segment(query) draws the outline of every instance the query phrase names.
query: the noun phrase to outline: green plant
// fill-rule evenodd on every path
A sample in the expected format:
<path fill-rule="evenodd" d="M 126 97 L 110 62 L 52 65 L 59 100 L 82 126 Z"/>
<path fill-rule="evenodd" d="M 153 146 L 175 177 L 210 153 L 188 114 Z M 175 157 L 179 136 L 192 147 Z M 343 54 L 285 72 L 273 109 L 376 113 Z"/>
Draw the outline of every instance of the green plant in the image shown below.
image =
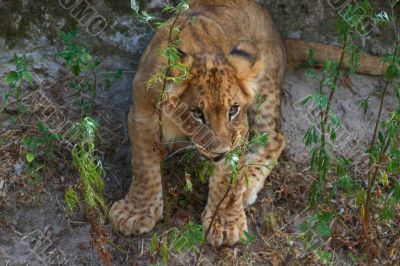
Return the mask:
<path fill-rule="evenodd" d="M 255 242 L 256 239 L 255 236 L 254 236 L 248 232 L 245 231 L 244 234 L 245 236 L 240 238 L 240 242 L 244 245 L 249 245 Z"/>
<path fill-rule="evenodd" d="M 339 61 L 325 60 L 319 87 L 316 93 L 306 99 L 304 103 L 312 102 L 320 113 L 319 121 L 308 129 L 304 138 L 305 145 L 311 148 L 311 169 L 318 175 L 311 187 L 309 197 L 309 204 L 315 211 L 302 226 L 303 233 L 302 238 L 309 250 L 316 250 L 316 235 L 326 239 L 331 236 L 332 232 L 330 228 L 333 222 L 338 222 L 351 238 L 355 238 L 370 262 L 379 256 L 378 248 L 375 243 L 375 232 L 377 226 L 383 226 L 382 220 L 390 221 L 395 228 L 396 207 L 400 200 L 400 189 L 398 175 L 400 171 L 400 141 L 399 137 L 400 129 L 399 115 L 400 105 L 399 89 L 400 85 L 400 65 L 399 46 L 400 36 L 397 31 L 395 20 L 394 7 L 400 1 L 390 1 L 391 15 L 381 12 L 375 15 L 369 1 L 363 1 L 356 5 L 349 5 L 345 11 L 345 16 L 340 19 L 337 26 L 339 35 L 342 42 L 342 53 Z M 331 105 L 338 87 L 339 78 L 343 72 L 342 68 L 345 64 L 353 73 L 358 68 L 360 56 L 359 49 L 356 44 L 357 36 L 356 32 L 362 32 L 366 30 L 359 25 L 350 21 L 363 21 L 367 15 L 379 24 L 392 24 L 396 35 L 395 51 L 387 56 L 383 60 L 388 66 L 385 75 L 385 84 L 380 97 L 380 105 L 370 146 L 366 151 L 369 161 L 367 172 L 366 188 L 363 181 L 351 176 L 352 161 L 348 158 L 333 155 L 330 144 L 336 142 L 336 132 L 341 123 L 337 115 L 333 112 Z M 388 119 L 381 122 L 384 100 L 391 84 L 394 88 L 399 102 L 397 107 L 389 113 Z M 357 218 L 362 228 L 349 228 L 339 210 L 341 208 L 346 213 L 358 212 Z M 369 106 L 367 98 L 361 104 L 363 115 L 367 113 Z M 331 203 L 342 198 L 349 204 L 340 207 Z M 308 66 L 312 66 L 316 63 L 311 49 L 308 60 Z M 326 264 L 329 257 L 326 251 L 318 257 Z M 310 78 L 318 78 L 315 73 L 310 67 L 307 72 Z M 363 260 L 363 254 L 353 254 L 357 257 Z M 328 187 L 328 176 L 332 185 Z M 361 230 L 359 234 L 353 232 Z M 364 11 L 361 15 L 360 10 Z"/>
<path fill-rule="evenodd" d="M 4 98 L 4 103 L 1 107 L 0 111 L 3 111 L 6 106 L 7 106 L 9 98 L 12 97 L 15 99 L 17 106 L 18 112 L 24 111 L 24 107 L 21 102 L 21 97 L 23 93 L 22 90 L 22 84 L 27 83 L 31 86 L 33 83 L 32 75 L 29 70 L 27 60 L 25 56 L 19 56 L 14 53 L 13 62 L 15 64 L 16 70 L 10 72 L 4 76 L 4 81 L 10 88 L 9 90 L 4 92 L 3 100 Z"/>
<path fill-rule="evenodd" d="M 73 74 L 75 78 L 67 84 L 75 92 L 78 97 L 77 104 L 82 108 L 83 114 L 92 114 L 95 110 L 97 92 L 101 84 L 103 84 L 106 91 L 109 91 L 111 86 L 112 82 L 122 78 L 123 71 L 119 68 L 115 73 L 109 72 L 100 75 L 100 67 L 101 61 L 92 57 L 88 49 L 78 44 L 77 39 L 78 31 L 76 28 L 70 32 L 61 32 L 60 35 L 61 40 L 65 48 L 56 54 L 58 57 L 64 59 L 67 66 Z"/>
<path fill-rule="evenodd" d="M 104 227 L 104 223 L 106 219 L 108 211 L 103 195 L 104 187 L 104 182 L 102 178 L 104 173 L 101 161 L 97 156 L 95 151 L 99 125 L 95 120 L 89 117 L 84 117 L 82 121 L 74 124 L 71 129 L 70 134 L 70 138 L 74 145 L 71 152 L 73 163 L 79 174 L 79 183 L 74 187 L 70 186 L 65 193 L 64 199 L 70 215 L 79 204 L 81 203 L 91 228 L 91 234 L 92 242 L 98 253 L 100 258 L 105 265 L 112 265 L 112 257 L 110 252 L 105 245 L 109 242 L 107 233 Z"/>
<path fill-rule="evenodd" d="M 161 258 L 162 265 L 168 265 L 168 263 L 171 253 L 180 254 L 184 252 L 195 252 L 198 246 L 204 243 L 204 233 L 201 225 L 195 223 L 189 222 L 181 228 L 172 228 L 166 233 L 164 237 L 161 237 L 156 234 L 154 234 L 150 243 L 149 249 L 151 253 L 151 264 L 157 264 L 158 258 Z"/>
<path fill-rule="evenodd" d="M 57 142 L 60 138 L 57 134 L 51 132 L 43 122 L 37 122 L 36 129 L 34 133 L 30 133 L 27 137 L 22 139 L 22 142 L 26 150 L 26 159 L 29 164 L 39 156 L 43 157 L 46 160 L 51 160 L 53 157 L 54 150 L 56 146 Z"/>
<path fill-rule="evenodd" d="M 25 165 L 25 170 L 24 172 L 27 178 L 28 185 L 31 187 L 43 184 L 44 179 L 43 177 L 48 170 L 53 167 L 55 158 L 54 153 L 57 144 L 60 137 L 49 130 L 44 123 L 38 122 L 35 128 L 31 129 L 26 137 L 22 138 L 21 142 L 22 142 L 24 148 L 26 164 Z"/>
<path fill-rule="evenodd" d="M 83 117 L 80 122 L 74 124 L 70 130 L 70 140 L 74 145 L 71 151 L 73 163 L 78 172 L 80 178 L 78 184 L 71 186 L 66 190 L 64 198 L 69 214 L 72 214 L 76 207 L 81 206 L 91 227 L 91 235 L 92 243 L 103 263 L 110 266 L 112 262 L 112 256 L 106 244 L 114 245 L 109 241 L 107 233 L 104 226 L 108 211 L 103 195 L 104 187 L 104 182 L 102 178 L 104 174 L 102 164 L 96 153 L 96 141 L 100 125 L 93 118 L 86 116 L 95 112 L 97 94 L 100 87 L 104 87 L 105 91 L 109 92 L 113 82 L 122 78 L 123 70 L 119 69 L 115 72 L 101 72 L 101 61 L 93 57 L 88 50 L 77 42 L 78 30 L 75 29 L 70 32 L 61 32 L 60 37 L 64 47 L 56 56 L 65 60 L 66 65 L 74 77 L 68 84 L 78 98 L 76 102 L 81 109 Z"/>
<path fill-rule="evenodd" d="M 78 171 L 80 177 L 81 185 L 84 197 L 84 202 L 88 204 L 89 209 L 94 209 L 100 213 L 103 213 L 106 209 L 105 203 L 103 197 L 104 182 L 102 178 L 103 174 L 103 170 L 101 162 L 96 155 L 95 150 L 95 145 L 99 126 L 96 120 L 86 116 L 82 121 L 73 125 L 70 132 L 71 140 L 75 143 L 72 149 L 71 153 L 74 165 Z M 79 195 L 76 193 L 72 193 L 72 189 L 70 187 L 68 195 L 72 197 L 66 197 L 69 199 L 77 198 L 71 195 Z M 67 206 L 75 206 L 76 204 L 67 201 Z M 74 209 L 70 209 L 71 212 Z"/>

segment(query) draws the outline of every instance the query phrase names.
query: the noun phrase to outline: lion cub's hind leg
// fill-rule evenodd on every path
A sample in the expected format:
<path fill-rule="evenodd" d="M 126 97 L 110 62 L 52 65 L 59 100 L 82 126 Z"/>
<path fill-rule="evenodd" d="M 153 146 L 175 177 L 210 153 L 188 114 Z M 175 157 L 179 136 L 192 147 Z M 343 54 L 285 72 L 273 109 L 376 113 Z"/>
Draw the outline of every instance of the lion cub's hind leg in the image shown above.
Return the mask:
<path fill-rule="evenodd" d="M 257 193 L 263 188 L 266 177 L 270 174 L 285 146 L 285 140 L 280 128 L 280 112 L 281 90 L 282 79 L 283 79 L 282 70 L 277 74 L 270 76 L 265 74 L 264 79 L 260 80 L 258 85 L 260 90 L 259 92 L 262 97 L 265 97 L 265 101 L 259 106 L 257 108 L 253 107 L 252 113 L 251 130 L 260 134 L 264 133 L 268 133 L 268 142 L 266 146 L 260 147 L 257 151 L 247 154 L 247 162 L 249 166 L 247 170 L 248 184 L 247 189 L 243 197 L 243 202 L 246 207 L 254 203 L 257 197 Z"/>

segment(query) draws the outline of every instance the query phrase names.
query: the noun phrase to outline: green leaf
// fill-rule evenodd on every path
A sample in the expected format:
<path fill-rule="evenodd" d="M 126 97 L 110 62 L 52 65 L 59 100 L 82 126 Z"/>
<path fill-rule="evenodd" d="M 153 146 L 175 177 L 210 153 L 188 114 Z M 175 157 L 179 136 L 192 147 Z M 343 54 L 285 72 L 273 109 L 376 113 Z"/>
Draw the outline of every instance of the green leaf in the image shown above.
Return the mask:
<path fill-rule="evenodd" d="M 26 159 L 28 163 L 30 163 L 34 161 L 35 157 L 35 155 L 33 154 L 28 152 L 26 155 Z"/>
<path fill-rule="evenodd" d="M 17 72 L 13 71 L 9 73 L 4 77 L 4 79 L 5 83 L 9 86 L 11 87 L 15 87 L 15 83 L 18 81 L 19 77 Z"/>
<path fill-rule="evenodd" d="M 311 230 L 310 224 L 306 222 L 300 224 L 300 228 L 301 232 L 305 233 Z"/>
<path fill-rule="evenodd" d="M 354 185 L 354 181 L 351 176 L 348 175 L 344 175 L 339 177 L 339 184 L 342 189 L 347 193 L 348 193 L 353 190 Z"/>
<path fill-rule="evenodd" d="M 338 176 L 342 176 L 346 174 L 347 174 L 347 170 L 351 163 L 351 159 L 347 159 L 343 157 L 338 157 L 336 163 L 336 172 Z"/>
<path fill-rule="evenodd" d="M 323 250 L 318 250 L 316 253 L 317 255 L 324 265 L 330 265 L 330 264 L 332 260 L 332 252 L 322 251 Z"/>
<path fill-rule="evenodd" d="M 381 212 L 381 219 L 385 221 L 389 220 L 393 220 L 395 218 L 396 214 L 396 210 L 395 206 L 393 206 L 392 202 L 389 201 L 389 202 L 384 205 L 384 207 Z"/>
<path fill-rule="evenodd" d="M 256 104 L 255 103 L 256 107 L 256 111 L 257 113 L 260 109 L 263 103 L 266 101 L 267 97 L 265 94 L 257 93 L 256 96 L 255 100 Z"/>
<path fill-rule="evenodd" d="M 79 76 L 81 72 L 81 68 L 79 64 L 75 64 L 77 65 L 72 65 L 71 68 L 72 73 L 76 76 Z"/>
<path fill-rule="evenodd" d="M 67 206 L 67 207 L 69 214 L 72 214 L 73 211 L 76 207 L 79 201 L 79 197 L 77 192 L 71 187 L 69 187 L 66 192 L 64 196 L 64 200 Z"/>
<path fill-rule="evenodd" d="M 75 26 L 73 30 L 67 33 L 63 31 L 60 32 L 60 38 L 64 45 L 70 45 L 71 43 L 76 37 L 78 33 L 78 28 L 76 27 Z"/>
<path fill-rule="evenodd" d="M 395 183 L 395 187 L 393 193 L 393 197 L 396 202 L 400 202 L 400 181 L 398 181 Z"/>
<path fill-rule="evenodd" d="M 157 252 L 159 244 L 158 237 L 156 233 L 155 233 L 152 238 L 150 244 L 149 248 L 152 253 Z"/>
<path fill-rule="evenodd" d="M 399 172 L 400 168 L 400 160 L 391 159 L 390 158 L 389 163 L 387 167 L 388 172 L 389 172 L 395 175 Z M 396 149 L 398 148 L 395 145 Z"/>
<path fill-rule="evenodd" d="M 349 74 L 355 74 L 357 69 L 360 65 L 361 51 L 359 47 L 356 45 L 352 44 L 348 44 L 347 48 L 345 50 L 348 55 L 348 57 L 345 61 L 346 65 L 349 67 Z"/>
<path fill-rule="evenodd" d="M 389 16 L 385 11 L 381 11 L 380 13 L 376 14 L 373 20 L 376 22 L 374 23 L 381 24 L 387 24 L 391 22 L 391 18 Z"/>
<path fill-rule="evenodd" d="M 317 223 L 316 228 L 317 232 L 323 237 L 327 237 L 331 236 L 332 232 L 332 231 L 328 224 L 326 223 Z"/>
<path fill-rule="evenodd" d="M 400 103 L 400 84 L 396 87 L 395 88 L 395 93 L 398 100 Z"/>
<path fill-rule="evenodd" d="M 333 221 L 334 217 L 335 219 L 335 214 L 330 212 L 323 212 L 318 214 L 318 221 L 321 221 L 327 223 Z"/>
<path fill-rule="evenodd" d="M 171 13 L 176 11 L 176 8 L 174 6 L 167 4 L 169 5 L 167 5 L 163 8 L 162 12 L 167 13 Z"/>
<path fill-rule="evenodd" d="M 369 98 L 365 98 L 367 99 L 362 100 L 360 105 L 363 111 L 364 117 L 367 113 L 369 108 Z"/>
<path fill-rule="evenodd" d="M 326 94 L 321 93 L 317 92 L 311 96 L 311 98 L 317 107 L 321 108 L 322 109 L 326 109 L 329 101 L 329 96 Z"/>
<path fill-rule="evenodd" d="M 136 13 L 140 12 L 139 11 L 139 5 L 137 1 L 135 0 L 131 0 L 131 2 L 130 6 L 132 10 Z"/>
<path fill-rule="evenodd" d="M 383 132 L 381 131 L 379 131 L 378 134 L 378 139 L 379 143 L 384 144 L 385 140 L 385 136 Z"/>
<path fill-rule="evenodd" d="M 336 130 L 334 129 L 332 129 L 330 133 L 330 139 L 333 143 L 336 142 L 336 136 L 337 138 L 336 134 Z"/>
<path fill-rule="evenodd" d="M 398 68 L 393 64 L 391 64 L 387 67 L 386 72 L 386 77 L 391 81 L 398 77 L 399 77 L 399 72 L 400 72 Z"/>
<path fill-rule="evenodd" d="M 331 111 L 330 111 L 328 115 L 330 119 L 330 123 L 335 127 L 339 127 L 341 123 L 341 119 L 339 118 L 337 114 Z"/>
<path fill-rule="evenodd" d="M 381 171 L 380 174 L 380 179 L 379 181 L 382 186 L 389 186 L 389 177 L 387 172 L 385 171 Z"/>
<path fill-rule="evenodd" d="M 29 71 L 25 70 L 26 71 L 22 71 L 22 75 L 23 79 L 29 83 L 31 86 L 33 82 L 32 74 Z"/>
<path fill-rule="evenodd" d="M 318 65 L 318 62 L 315 57 L 315 52 L 313 48 L 312 48 L 310 49 L 309 50 L 307 58 L 306 65 L 306 66 L 310 68 L 315 67 L 313 66 Z"/>
<path fill-rule="evenodd" d="M 169 248 L 166 242 L 162 242 L 164 243 L 161 246 L 161 253 L 162 261 L 164 265 L 168 265 L 169 253 Z"/>
<path fill-rule="evenodd" d="M 307 146 L 312 146 L 310 145 L 314 144 L 318 143 L 319 139 L 317 132 L 317 130 L 315 126 L 311 126 L 307 131 L 304 137 L 306 147 Z"/>
<path fill-rule="evenodd" d="M 365 190 L 361 188 L 361 189 L 357 191 L 355 198 L 356 202 L 356 206 L 358 207 L 362 205 L 364 203 L 365 203 L 367 196 L 367 194 Z"/>
<path fill-rule="evenodd" d="M 373 147 L 367 149 L 366 152 L 366 153 L 370 155 L 371 159 L 371 161 L 375 164 L 377 163 L 379 159 L 380 151 L 378 147 L 376 146 L 378 145 L 374 145 Z"/>
<path fill-rule="evenodd" d="M 269 139 L 268 137 L 268 133 L 265 133 L 259 134 L 258 133 L 254 136 L 253 136 L 248 145 L 248 146 L 250 150 L 255 148 L 258 147 L 262 147 L 268 144 Z"/>
<path fill-rule="evenodd" d="M 245 245 L 248 245 L 255 242 L 256 238 L 250 233 L 246 231 L 245 230 L 243 238 L 242 236 L 241 238 L 240 236 L 240 242 Z"/>
<path fill-rule="evenodd" d="M 92 61 L 92 57 L 84 47 L 82 50 L 82 52 L 79 59 L 80 59 L 80 60 L 83 65 L 87 65 L 91 63 Z M 98 64 L 98 63 L 99 62 L 95 63 Z"/>

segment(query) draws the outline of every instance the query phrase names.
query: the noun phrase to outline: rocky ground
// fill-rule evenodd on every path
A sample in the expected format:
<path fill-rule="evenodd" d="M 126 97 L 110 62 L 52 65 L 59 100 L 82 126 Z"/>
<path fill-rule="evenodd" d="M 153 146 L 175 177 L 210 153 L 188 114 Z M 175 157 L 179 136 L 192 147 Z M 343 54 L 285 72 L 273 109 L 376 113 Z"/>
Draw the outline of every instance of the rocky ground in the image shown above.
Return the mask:
<path fill-rule="evenodd" d="M 61 146 L 59 168 L 46 174 L 38 186 L 26 185 L 22 173 L 25 165 L 20 153 L 21 138 L 28 126 L 11 132 L 9 116 L 1 115 L 1 139 L 11 140 L 6 143 L 0 142 L 0 265 L 99 265 L 99 259 L 90 241 L 89 227 L 80 211 L 72 217 L 67 216 L 64 201 L 64 192 L 67 186 L 76 181 L 76 176 L 67 162 L 69 158 Z M 307 212 L 307 192 L 314 177 L 308 171 L 309 152 L 304 148 L 303 137 L 308 126 L 316 119 L 313 106 L 303 106 L 299 103 L 316 89 L 319 82 L 308 79 L 304 69 L 288 70 L 285 80 L 282 108 L 282 124 L 288 143 L 279 165 L 269 178 L 256 204 L 247 210 L 250 232 L 257 236 L 255 242 L 248 246 L 240 245 L 233 248 L 213 248 L 206 246 L 202 256 L 204 265 L 319 265 L 312 253 L 307 252 L 299 239 L 299 224 L 305 219 Z M 90 1 L 98 14 L 107 22 L 104 31 L 96 31 L 82 20 L 80 24 L 79 42 L 87 46 L 93 56 L 101 59 L 103 71 L 115 71 L 120 68 L 124 69 L 123 79 L 113 83 L 110 92 L 102 89 L 97 100 L 97 114 L 104 129 L 99 148 L 106 172 L 105 179 L 107 204 L 125 195 L 130 181 L 130 150 L 126 127 L 126 118 L 131 100 L 131 82 L 141 54 L 152 35 L 151 30 L 137 21 L 130 13 L 128 0 L 108 1 Z M 25 89 L 40 99 L 47 99 L 70 119 L 71 97 L 66 85 L 69 77 L 62 61 L 54 56 L 62 48 L 57 34 L 62 30 L 67 31 L 77 24 L 74 11 L 63 5 L 69 1 L 22 1 L 0 0 L 0 77 L 14 69 L 11 59 L 14 53 L 27 55 L 34 77 L 34 85 Z M 338 135 L 338 141 L 334 148 L 337 152 L 355 158 L 355 164 L 364 162 L 361 154 L 372 133 L 371 123 L 376 115 L 379 101 L 377 96 L 382 87 L 382 78 L 356 75 L 339 90 L 333 106 L 343 122 Z M 270 10 L 283 35 L 313 41 L 334 45 L 338 43 L 335 32 L 335 21 L 338 15 L 336 10 L 323 0 L 280 1 L 270 0 L 259 0 L 261 4 Z M 148 250 L 152 234 L 131 238 L 116 236 L 107 225 L 112 241 L 121 247 L 123 251 L 113 247 L 113 265 L 146 265 L 151 262 Z M 199 221 L 200 211 L 198 206 L 204 206 L 207 186 L 198 184 L 193 194 L 186 197 L 183 203 L 172 202 L 173 218 L 169 226 L 160 223 L 154 231 L 161 235 L 174 226 L 180 226 L 188 221 Z M 377 31 L 361 39 L 362 47 L 369 53 L 382 55 L 392 48 L 393 37 L 389 30 Z M 192 264 L 195 259 L 193 253 L 175 254 L 170 265 Z M 349 265 L 348 251 L 337 249 L 332 260 L 335 265 Z M 182 184 L 170 177 L 167 181 L 174 195 L 182 193 Z M 368 115 L 363 116 L 360 107 L 361 101 L 370 96 L 370 109 Z M 156 13 L 164 1 L 153 1 L 145 4 Z M 384 114 L 396 102 L 393 94 L 386 98 Z M 381 1 L 372 1 L 378 10 L 385 5 Z M 7 87 L 0 79 L 0 91 L 4 91 Z M 43 94 L 35 94 L 39 89 Z"/>

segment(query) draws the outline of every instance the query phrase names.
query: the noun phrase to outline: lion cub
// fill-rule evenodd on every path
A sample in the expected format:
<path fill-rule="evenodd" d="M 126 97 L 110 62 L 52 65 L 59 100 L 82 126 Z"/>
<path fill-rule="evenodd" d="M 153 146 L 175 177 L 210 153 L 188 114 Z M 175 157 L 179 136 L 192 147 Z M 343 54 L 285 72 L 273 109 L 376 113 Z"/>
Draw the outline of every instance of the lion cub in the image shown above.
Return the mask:
<path fill-rule="evenodd" d="M 189 137 L 203 155 L 215 161 L 217 171 L 210 177 L 208 201 L 201 217 L 203 226 L 207 231 L 217 205 L 225 193 L 231 175 L 222 162 L 225 154 L 237 147 L 241 138 L 246 138 L 249 130 L 269 134 L 269 144 L 243 157 L 251 165 L 246 172 L 239 175 L 237 181 L 220 207 L 207 240 L 214 246 L 236 244 L 247 229 L 245 207 L 254 202 L 270 170 L 267 166 L 278 159 L 285 145 L 285 141 L 279 127 L 280 116 L 279 111 L 282 84 L 285 71 L 286 59 L 285 49 L 279 34 L 268 12 L 252 0 L 192 0 L 190 4 L 190 11 L 179 19 L 182 61 L 190 67 L 190 77 L 180 84 L 168 84 L 168 100 L 183 110 L 172 112 L 163 109 L 164 115 L 162 129 L 164 139 L 168 141 Z M 115 228 L 125 235 L 139 234 L 151 231 L 157 222 L 163 218 L 163 197 L 160 169 L 161 155 L 159 141 L 158 102 L 161 85 L 157 84 L 148 89 L 145 82 L 166 63 L 157 51 L 162 47 L 166 47 L 168 42 L 168 29 L 161 29 L 155 35 L 142 56 L 141 62 L 133 82 L 133 97 L 134 101 L 129 114 L 129 132 L 132 144 L 132 162 L 133 180 L 129 191 L 125 198 L 114 203 L 110 211 L 110 217 Z M 262 95 L 266 99 L 260 108 L 255 108 L 254 103 L 256 94 Z M 249 184 L 245 184 L 245 173 L 249 178 Z M 186 128 L 198 129 L 196 134 Z M 211 134 L 213 139 L 207 138 L 203 134 Z"/>

